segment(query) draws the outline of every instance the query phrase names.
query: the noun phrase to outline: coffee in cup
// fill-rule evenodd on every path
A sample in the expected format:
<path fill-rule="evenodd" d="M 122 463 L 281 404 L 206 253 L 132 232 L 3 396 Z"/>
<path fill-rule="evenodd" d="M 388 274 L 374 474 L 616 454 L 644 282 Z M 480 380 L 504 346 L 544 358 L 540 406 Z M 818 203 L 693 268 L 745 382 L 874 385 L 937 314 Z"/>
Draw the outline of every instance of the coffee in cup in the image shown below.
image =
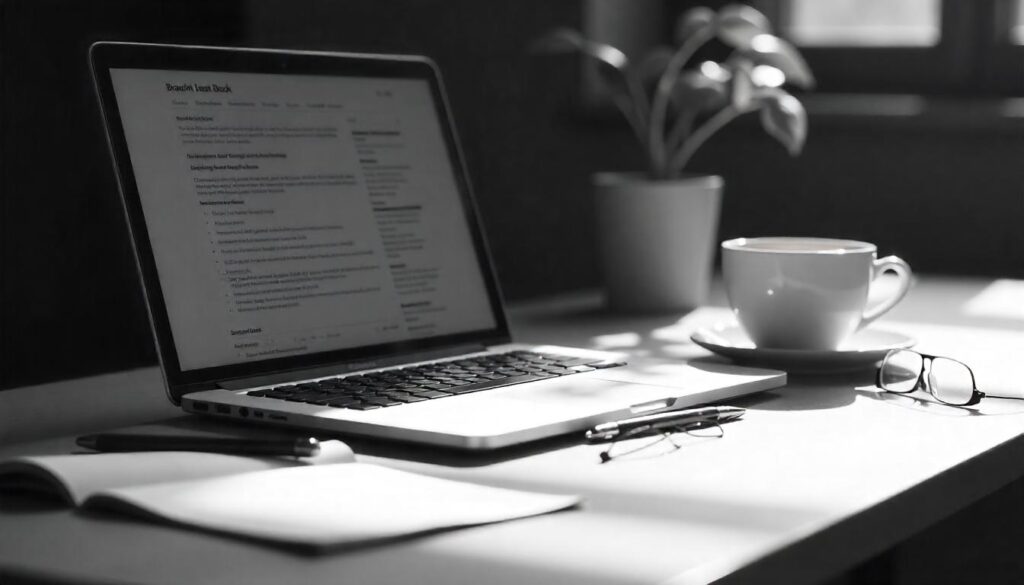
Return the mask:
<path fill-rule="evenodd" d="M 835 350 L 851 335 L 888 311 L 904 297 L 911 285 L 911 270 L 907 263 L 894 255 L 878 259 L 876 245 L 850 240 L 802 237 L 735 238 L 722 243 L 724 280 L 730 305 L 740 324 L 757 347 L 808 350 Z M 870 284 L 885 271 L 893 271 L 899 277 L 898 289 L 891 297 L 872 307 L 866 307 Z"/>

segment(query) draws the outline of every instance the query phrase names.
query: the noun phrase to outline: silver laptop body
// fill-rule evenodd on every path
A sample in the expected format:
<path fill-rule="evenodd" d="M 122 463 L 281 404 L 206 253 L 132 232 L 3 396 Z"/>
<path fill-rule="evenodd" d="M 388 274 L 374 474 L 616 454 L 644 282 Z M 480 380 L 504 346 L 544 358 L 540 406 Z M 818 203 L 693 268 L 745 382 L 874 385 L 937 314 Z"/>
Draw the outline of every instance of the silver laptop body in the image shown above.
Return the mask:
<path fill-rule="evenodd" d="M 565 347 L 513 345 L 441 82 L 434 64 L 425 58 L 99 42 L 90 51 L 92 67 L 169 397 L 190 413 L 472 449 L 491 449 L 575 431 L 620 416 L 719 401 L 785 384 L 785 373 L 712 364 L 641 362 L 617 355 Z"/>

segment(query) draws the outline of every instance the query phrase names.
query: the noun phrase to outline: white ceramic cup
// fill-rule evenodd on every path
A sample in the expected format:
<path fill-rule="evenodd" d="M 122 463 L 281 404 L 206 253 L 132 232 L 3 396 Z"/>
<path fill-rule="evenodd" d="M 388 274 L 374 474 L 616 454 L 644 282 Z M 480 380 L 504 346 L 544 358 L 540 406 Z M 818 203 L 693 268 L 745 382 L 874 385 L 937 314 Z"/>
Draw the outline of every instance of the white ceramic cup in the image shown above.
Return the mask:
<path fill-rule="evenodd" d="M 796 237 L 735 238 L 722 243 L 724 280 L 730 305 L 740 324 L 757 347 L 810 350 L 835 350 L 852 334 L 887 312 L 905 296 L 911 284 L 911 270 L 907 263 L 895 256 L 877 259 L 875 244 L 850 240 Z M 870 284 L 885 271 L 895 272 L 899 279 L 896 294 L 872 307 L 866 307 Z"/>

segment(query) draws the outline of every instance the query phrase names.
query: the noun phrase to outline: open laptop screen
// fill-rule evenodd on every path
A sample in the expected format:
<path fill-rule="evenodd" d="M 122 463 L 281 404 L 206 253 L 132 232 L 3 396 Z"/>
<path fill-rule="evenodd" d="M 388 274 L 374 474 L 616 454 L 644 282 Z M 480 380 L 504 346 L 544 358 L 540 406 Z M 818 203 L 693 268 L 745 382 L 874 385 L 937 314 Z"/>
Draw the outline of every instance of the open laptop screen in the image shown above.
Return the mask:
<path fill-rule="evenodd" d="M 317 354 L 359 347 L 409 347 L 409 342 L 500 329 L 481 251 L 476 244 L 458 173 L 429 80 L 411 77 L 318 75 L 110 67 L 109 74 L 178 365 L 182 372 Z"/>

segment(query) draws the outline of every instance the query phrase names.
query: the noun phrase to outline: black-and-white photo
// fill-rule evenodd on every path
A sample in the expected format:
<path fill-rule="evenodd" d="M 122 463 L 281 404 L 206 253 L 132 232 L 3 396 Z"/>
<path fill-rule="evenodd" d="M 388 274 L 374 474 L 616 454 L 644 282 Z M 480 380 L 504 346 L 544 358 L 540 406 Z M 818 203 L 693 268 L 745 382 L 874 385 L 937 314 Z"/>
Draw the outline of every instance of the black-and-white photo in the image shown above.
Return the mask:
<path fill-rule="evenodd" d="M 455 583 L 916 585 L 1024 583 L 1024 372 L 1024 134 L 1024 0 L 379 0 L 0 0 L 0 583 L 451 584 Z"/>

